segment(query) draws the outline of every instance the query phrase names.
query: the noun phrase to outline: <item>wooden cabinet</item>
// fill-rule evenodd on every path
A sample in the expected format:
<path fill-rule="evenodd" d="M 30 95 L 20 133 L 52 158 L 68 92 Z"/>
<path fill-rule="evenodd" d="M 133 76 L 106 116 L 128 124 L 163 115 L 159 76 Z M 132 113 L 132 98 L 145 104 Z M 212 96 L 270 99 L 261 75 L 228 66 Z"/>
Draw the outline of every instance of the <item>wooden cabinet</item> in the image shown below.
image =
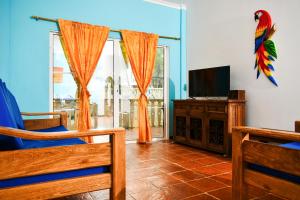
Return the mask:
<path fill-rule="evenodd" d="M 245 100 L 174 100 L 174 138 L 175 142 L 181 143 L 225 154 L 229 154 L 231 145 L 231 132 L 233 126 L 245 125 Z"/>

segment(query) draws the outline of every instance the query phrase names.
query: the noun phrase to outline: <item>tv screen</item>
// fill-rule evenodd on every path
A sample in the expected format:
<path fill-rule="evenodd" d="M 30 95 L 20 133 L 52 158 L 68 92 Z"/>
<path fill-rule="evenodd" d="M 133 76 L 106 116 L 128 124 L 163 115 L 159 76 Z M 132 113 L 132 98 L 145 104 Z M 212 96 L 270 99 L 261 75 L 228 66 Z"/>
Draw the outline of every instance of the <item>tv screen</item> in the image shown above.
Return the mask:
<path fill-rule="evenodd" d="M 224 66 L 220 67 L 210 68 L 205 69 L 191 70 L 189 72 L 189 97 L 227 97 L 229 93 L 230 87 L 230 66 Z"/>

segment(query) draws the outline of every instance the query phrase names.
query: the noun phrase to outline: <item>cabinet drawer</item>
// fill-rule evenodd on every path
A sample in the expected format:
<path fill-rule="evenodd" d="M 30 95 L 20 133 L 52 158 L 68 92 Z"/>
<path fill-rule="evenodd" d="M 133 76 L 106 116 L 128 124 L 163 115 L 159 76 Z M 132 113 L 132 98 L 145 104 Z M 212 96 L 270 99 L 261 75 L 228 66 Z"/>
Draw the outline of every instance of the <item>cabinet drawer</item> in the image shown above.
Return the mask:
<path fill-rule="evenodd" d="M 203 105 L 193 105 L 191 106 L 190 107 L 189 112 L 191 115 L 195 115 L 200 114 L 205 112 L 205 106 Z"/>
<path fill-rule="evenodd" d="M 204 111 L 198 110 L 190 110 L 189 115 L 192 116 L 203 116 L 204 115 Z"/>
<path fill-rule="evenodd" d="M 174 103 L 174 108 L 177 109 L 186 109 L 189 107 L 185 104 L 179 103 L 181 104 L 177 103 L 175 105 Z"/>
<path fill-rule="evenodd" d="M 207 112 L 212 112 L 223 113 L 227 113 L 227 106 L 225 105 L 219 105 L 213 104 L 211 105 L 207 105 Z"/>
<path fill-rule="evenodd" d="M 176 116 L 177 115 L 186 115 L 187 114 L 187 110 L 185 109 L 181 109 L 175 108 L 174 112 Z"/>

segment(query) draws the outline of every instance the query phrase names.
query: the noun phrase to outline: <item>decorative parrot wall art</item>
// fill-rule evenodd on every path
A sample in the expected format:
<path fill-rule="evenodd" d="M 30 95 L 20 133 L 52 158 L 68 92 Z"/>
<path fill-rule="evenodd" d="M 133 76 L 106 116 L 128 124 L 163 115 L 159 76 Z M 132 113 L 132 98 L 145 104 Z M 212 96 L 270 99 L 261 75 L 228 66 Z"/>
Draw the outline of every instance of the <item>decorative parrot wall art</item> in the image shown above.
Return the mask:
<path fill-rule="evenodd" d="M 259 77 L 261 72 L 263 72 L 267 77 L 274 85 L 278 86 L 276 81 L 275 79 L 272 75 L 272 71 L 274 71 L 274 68 L 271 62 L 277 59 L 277 55 L 275 45 L 271 38 L 275 32 L 275 30 L 274 23 L 272 26 L 272 20 L 270 15 L 267 11 L 263 10 L 259 10 L 255 12 L 255 21 L 259 21 L 256 29 L 255 38 L 255 55 L 256 53 L 255 70 L 257 67 L 257 78 Z"/>

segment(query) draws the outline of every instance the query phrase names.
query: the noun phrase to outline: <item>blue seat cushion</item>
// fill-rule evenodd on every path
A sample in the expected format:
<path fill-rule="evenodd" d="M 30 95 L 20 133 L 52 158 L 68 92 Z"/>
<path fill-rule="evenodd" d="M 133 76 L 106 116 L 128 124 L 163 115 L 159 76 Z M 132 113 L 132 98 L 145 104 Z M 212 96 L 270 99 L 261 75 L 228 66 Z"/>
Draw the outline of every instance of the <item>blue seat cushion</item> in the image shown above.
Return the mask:
<path fill-rule="evenodd" d="M 266 174 L 289 181 L 300 184 L 300 177 L 277 170 L 272 169 L 262 166 L 255 164 L 249 163 L 248 166 L 248 168 Z M 287 148 L 298 150 L 300 150 L 300 143 L 298 142 L 294 142 L 290 143 L 282 144 L 280 146 Z M 299 163 L 294 163 L 297 164 Z"/>
<path fill-rule="evenodd" d="M 4 84 L 0 79 L 0 126 L 14 128 L 18 128 L 18 126 L 16 122 L 12 113 L 12 112 L 8 98 L 6 88 Z M 21 138 L 12 137 L 3 135 L 2 136 L 0 132 L 0 150 L 10 150 L 21 149 L 23 145 Z"/>
<path fill-rule="evenodd" d="M 46 182 L 51 181 L 64 179 L 68 178 L 72 178 L 97 174 L 108 172 L 109 172 L 109 167 L 105 166 L 106 167 L 98 167 L 86 169 L 76 170 L 66 172 L 62 172 L 49 174 L 32 176 L 28 177 L 16 178 L 4 180 L 0 180 L 0 188 L 14 187 L 19 186 L 30 184 Z"/>
<path fill-rule="evenodd" d="M 45 129 L 35 130 L 37 132 L 57 132 L 68 131 L 68 129 L 67 129 L 62 125 L 60 126 L 58 126 Z"/>
<path fill-rule="evenodd" d="M 41 148 L 51 147 L 60 146 L 68 146 L 72 145 L 85 144 L 85 142 L 77 138 L 71 138 L 71 139 L 53 140 L 29 140 L 23 139 L 23 145 L 22 149 L 26 149 Z"/>
<path fill-rule="evenodd" d="M 281 144 L 280 146 L 292 149 L 299 150 L 300 150 L 300 142 L 290 142 L 292 143 Z"/>
<path fill-rule="evenodd" d="M 64 146 L 80 144 L 85 144 L 85 142 L 78 138 L 71 138 L 71 139 L 53 140 L 29 140 L 23 139 L 23 149 L 41 148 L 59 146 Z M 67 131 L 67 129 L 63 126 L 57 126 L 59 127 L 54 127 L 46 129 L 38 130 L 35 131 L 40 132 L 48 132 L 46 133 L 52 132 L 56 132 Z"/>

